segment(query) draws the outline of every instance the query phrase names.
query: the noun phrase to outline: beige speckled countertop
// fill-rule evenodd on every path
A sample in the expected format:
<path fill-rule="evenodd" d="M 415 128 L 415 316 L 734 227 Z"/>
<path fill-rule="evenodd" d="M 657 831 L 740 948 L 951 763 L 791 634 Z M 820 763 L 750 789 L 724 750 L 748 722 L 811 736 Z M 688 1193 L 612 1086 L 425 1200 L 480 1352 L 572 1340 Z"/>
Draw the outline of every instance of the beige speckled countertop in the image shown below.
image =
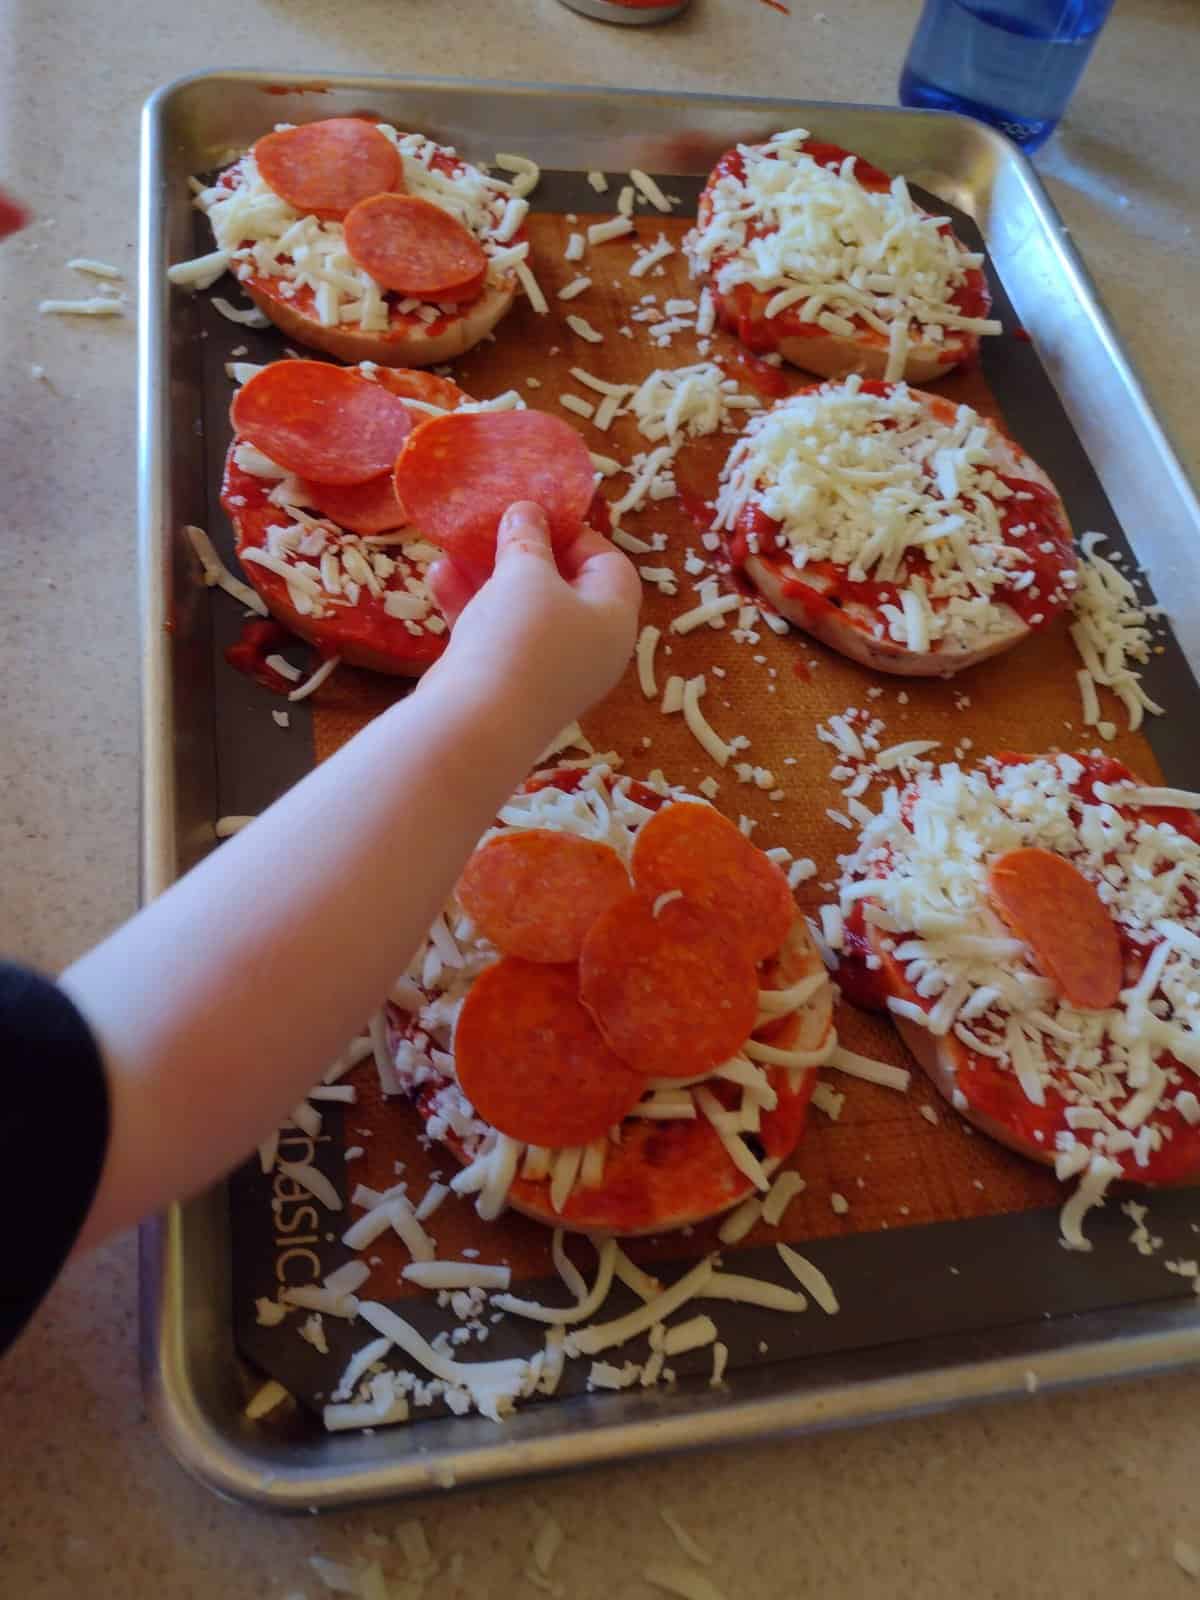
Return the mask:
<path fill-rule="evenodd" d="M 132 321 L 68 322 L 31 314 L 39 297 L 80 293 L 64 261 L 80 253 L 134 268 L 138 107 L 157 83 L 207 66 L 438 72 L 890 101 L 917 0 L 794 0 L 790 18 L 752 0 L 696 0 L 687 20 L 654 32 L 597 26 L 546 0 L 210 0 L 207 6 L 110 0 L 0 0 L 0 177 L 33 203 L 41 222 L 0 254 L 0 305 L 6 337 L 0 444 L 6 494 L 0 743 L 0 949 L 56 968 L 134 908 L 137 658 L 134 588 L 134 334 Z M 521 1578 L 537 1504 L 552 1509 L 569 1534 L 559 1568 L 569 1600 L 650 1596 L 637 1571 L 664 1541 L 656 1507 L 668 1503 L 716 1550 L 715 1581 L 747 1599 L 1041 1596 L 1166 1600 L 1194 1589 L 1170 1555 L 1177 1537 L 1200 1545 L 1200 1378 L 1191 1374 L 945 1417 L 432 1503 L 419 1509 L 437 1555 L 468 1551 L 472 1596 L 535 1593 Z M 222 1503 L 181 1475 L 143 1417 L 136 1367 L 134 1244 L 127 1237 L 69 1270 L 32 1330 L 0 1370 L 0 1595 L 17 1600 L 317 1596 L 308 1555 L 349 1553 L 400 1515 L 386 1511 L 283 1522 Z M 1200 472 L 1200 415 L 1195 406 L 1200 198 L 1200 14 L 1191 0 L 1122 0 L 1063 129 L 1039 162 L 1187 464 Z M 449 15 L 458 53 L 445 54 Z"/>

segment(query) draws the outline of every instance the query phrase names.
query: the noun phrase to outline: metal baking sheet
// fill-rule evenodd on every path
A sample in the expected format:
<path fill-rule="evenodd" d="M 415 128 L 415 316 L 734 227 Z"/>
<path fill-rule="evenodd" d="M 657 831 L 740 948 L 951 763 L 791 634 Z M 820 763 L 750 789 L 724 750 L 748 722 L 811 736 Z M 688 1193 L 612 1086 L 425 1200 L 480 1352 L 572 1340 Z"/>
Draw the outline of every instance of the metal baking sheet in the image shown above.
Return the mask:
<path fill-rule="evenodd" d="M 185 179 L 249 144 L 271 123 L 369 109 L 487 160 L 498 147 L 529 151 L 549 174 L 536 200 L 546 210 L 583 209 L 582 172 L 649 169 L 688 197 L 728 144 L 799 123 L 907 175 L 978 224 L 1012 315 L 1031 335 L 989 378 L 1020 437 L 1023 391 L 1040 383 L 1037 451 L 1060 472 L 1073 460 L 1089 503 L 1072 505 L 1079 527 L 1129 525 L 1137 558 L 1159 593 L 1171 597 L 1174 632 L 1192 664 L 1200 660 L 1200 509 L 1132 374 L 1075 253 L 1029 166 L 1004 141 L 979 124 L 936 114 L 794 102 L 433 80 L 338 79 L 222 72 L 163 88 L 145 107 L 142 177 L 141 492 L 144 672 L 144 893 L 155 894 L 212 845 L 217 814 L 256 811 L 306 766 L 308 706 L 293 708 L 297 739 L 261 742 L 267 759 L 239 760 L 264 715 L 252 692 L 216 693 L 231 614 L 191 584 L 179 531 L 186 521 L 208 522 L 212 464 L 225 445 L 223 362 L 234 343 L 275 354 L 277 341 L 168 304 L 164 266 L 198 248 Z M 283 1508 L 345 1503 L 758 1435 L 868 1419 L 1021 1390 L 1032 1367 L 1044 1387 L 1179 1363 L 1200 1355 L 1200 1322 L 1185 1285 L 1124 1246 L 1129 1224 L 1107 1216 L 1095 1256 L 1063 1258 L 1044 1210 L 814 1241 L 804 1249 L 836 1277 L 843 1314 L 780 1336 L 779 1321 L 739 1324 L 743 1360 L 722 1392 L 686 1380 L 670 1393 L 573 1396 L 523 1412 L 502 1428 L 476 1419 L 431 1419 L 368 1437 L 328 1437 L 300 1410 L 281 1427 L 247 1424 L 240 1408 L 260 1377 L 240 1359 L 247 1353 L 266 1371 L 272 1354 L 237 1316 L 226 1188 L 172 1212 L 144 1234 L 144 1350 L 150 1406 L 177 1455 L 215 1489 Z M 1173 717 L 1152 726 L 1154 749 L 1172 779 L 1195 784 L 1197 757 Z M 1172 1254 L 1187 1254 L 1189 1195 L 1156 1198 L 1154 1223 Z M 245 1220 L 249 1172 L 234 1179 L 240 1268 L 268 1246 Z M 1191 682 L 1182 658 L 1171 644 L 1147 681 Z M 971 1312 L 947 1319 L 937 1285 L 949 1268 L 959 1275 L 957 1303 Z M 774 1252 L 745 1250 L 737 1269 L 766 1271 Z M 775 1344 L 769 1365 L 751 1361 L 759 1337 Z M 1005 1266 L 1017 1248 L 1024 1270 L 1019 1287 Z"/>

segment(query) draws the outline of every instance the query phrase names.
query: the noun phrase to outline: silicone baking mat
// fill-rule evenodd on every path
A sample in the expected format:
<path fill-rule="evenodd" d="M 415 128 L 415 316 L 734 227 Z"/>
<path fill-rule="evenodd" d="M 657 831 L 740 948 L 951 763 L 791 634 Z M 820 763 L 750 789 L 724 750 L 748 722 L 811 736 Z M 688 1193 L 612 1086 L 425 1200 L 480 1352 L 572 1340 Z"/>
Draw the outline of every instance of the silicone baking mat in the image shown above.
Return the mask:
<path fill-rule="evenodd" d="M 1057 1210 L 1064 1193 L 1049 1173 L 972 1133 L 917 1074 L 907 1097 L 826 1071 L 822 1076 L 846 1098 L 836 1121 L 814 1109 L 792 1165 L 807 1183 L 776 1231 L 761 1226 L 725 1255 L 738 1269 L 784 1280 L 772 1242 L 798 1242 L 829 1273 L 843 1305 L 840 1316 L 795 1318 L 723 1304 L 718 1321 L 734 1370 L 745 1364 L 1188 1294 L 1188 1284 L 1128 1247 L 1129 1222 L 1113 1204 L 1089 1224 L 1096 1252 L 1067 1256 L 1058 1243 Z M 1075 653 L 1063 619 L 1007 654 L 950 681 L 904 680 L 868 672 L 794 631 L 780 638 L 763 625 L 753 646 L 706 627 L 680 639 L 667 631 L 692 590 L 682 562 L 699 533 L 680 502 L 666 500 L 622 520 L 631 533 L 666 535 L 666 550 L 638 561 L 675 570 L 680 594 L 671 600 L 647 585 L 642 619 L 663 629 L 657 674 L 707 675 L 706 715 L 723 736 L 746 735 L 745 760 L 773 771 L 781 799 L 714 767 L 683 724 L 641 697 L 633 671 L 581 724 L 597 751 L 615 750 L 635 778 L 659 767 L 671 782 L 693 787 L 710 775 L 720 784 L 715 803 L 730 816 L 754 819 L 756 842 L 812 858 L 819 871 L 797 894 L 809 913 L 825 900 L 852 835 L 825 814 L 845 804 L 829 771 L 839 757 L 816 729 L 849 710 L 881 721 L 880 744 L 936 738 L 936 759 L 1093 746 L 1097 739 L 1080 725 Z M 636 237 L 592 248 L 583 267 L 562 259 L 567 235 L 594 220 L 595 197 L 577 174 L 547 174 L 529 222 L 536 271 L 553 313 L 539 318 L 522 297 L 495 337 L 454 365 L 456 381 L 481 399 L 517 387 L 529 404 L 555 411 L 564 392 L 595 400 L 569 373 L 574 365 L 610 382 L 635 383 L 653 370 L 703 360 L 689 331 L 660 351 L 629 318 L 643 297 L 695 299 L 680 246 L 688 218 L 639 212 Z M 252 1301 L 285 1283 L 315 1282 L 350 1256 L 338 1239 L 354 1212 L 332 1216 L 250 1162 L 231 1180 L 236 1321 L 242 1352 L 305 1402 L 317 1404 L 365 1333 L 326 1317 L 327 1358 L 296 1336 L 294 1320 L 274 1330 L 256 1325 Z M 273 696 L 226 667 L 222 654 L 237 632 L 236 610 L 222 603 L 214 632 L 220 810 L 251 813 L 409 689 L 407 685 L 341 668 L 276 738 L 268 723 Z M 992 284 L 1005 335 L 985 342 L 981 364 L 938 383 L 938 392 L 997 416 L 1057 481 L 1077 533 L 1096 528 L 1125 548 L 1114 515 L 1030 343 L 1022 335 L 999 283 Z M 402 1101 L 383 1102 L 369 1062 L 353 1074 L 359 1103 L 346 1109 L 323 1105 L 324 1131 L 312 1149 L 299 1133 L 284 1156 L 315 1159 L 346 1197 L 358 1181 L 383 1189 L 402 1171 L 414 1196 L 456 1165 L 447 1151 L 423 1143 L 416 1114 Z M 449 1199 L 430 1222 L 441 1259 L 476 1250 L 482 1260 L 510 1263 L 521 1293 L 557 1295 L 546 1229 L 513 1215 L 483 1225 L 468 1202 Z M 223 366 L 236 346 L 252 361 L 285 353 L 278 333 L 234 330 L 206 307 L 206 436 L 214 539 L 228 556 L 232 539 L 215 503 L 231 387 Z M 1180 734 L 1180 719 L 1158 718 L 1141 735 L 1122 732 L 1104 747 L 1149 778 L 1200 784 L 1200 754 Z M 377 1241 L 364 1295 L 397 1303 L 428 1335 L 455 1322 L 432 1298 L 399 1282 L 407 1256 L 398 1241 Z M 631 1242 L 629 1254 L 665 1277 L 717 1246 L 715 1222 L 681 1234 Z M 912 1066 L 887 1022 L 842 1004 L 837 1021 L 842 1043 L 872 1056 Z M 720 436 L 686 445 L 676 463 L 677 481 L 693 494 L 710 495 L 731 437 Z M 1152 696 L 1177 707 L 1195 688 L 1179 651 L 1166 634 L 1145 677 Z M 1154 1198 L 1154 1227 L 1178 1253 L 1187 1253 L 1193 1197 L 1180 1192 Z M 647 445 L 629 417 L 602 434 L 580 421 L 589 447 L 624 461 Z M 540 1345 L 540 1331 L 509 1317 L 495 1326 L 481 1356 L 528 1352 Z M 641 280 L 627 277 L 632 252 L 663 235 L 677 249 Z M 727 335 L 714 335 L 710 353 L 749 389 L 759 381 Z M 555 293 L 581 270 L 594 280 L 582 298 L 564 305 Z M 577 312 L 605 336 L 587 343 L 568 328 L 562 313 Z M 664 178 L 664 187 L 694 210 L 695 181 Z M 708 1351 L 675 1361 L 679 1374 L 708 1372 Z M 564 1395 L 584 1383 L 586 1362 L 565 1375 Z M 970 219 L 954 216 L 962 237 L 983 248 Z M 586 1272 L 594 1255 L 582 1242 L 572 1252 Z M 1123 709 L 1113 700 L 1104 711 L 1123 730 Z M 611 1314 L 628 1303 L 618 1287 Z"/>

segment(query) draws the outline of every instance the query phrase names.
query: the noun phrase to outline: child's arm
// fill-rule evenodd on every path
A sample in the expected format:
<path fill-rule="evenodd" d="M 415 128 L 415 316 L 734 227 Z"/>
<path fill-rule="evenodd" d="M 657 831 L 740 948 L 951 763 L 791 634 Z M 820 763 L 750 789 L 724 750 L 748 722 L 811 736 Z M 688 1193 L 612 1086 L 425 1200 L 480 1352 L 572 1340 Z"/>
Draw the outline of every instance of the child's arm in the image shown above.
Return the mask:
<path fill-rule="evenodd" d="M 411 958 L 481 833 L 559 729 L 610 689 L 632 651 L 640 587 L 629 561 L 598 535 L 586 531 L 556 567 L 541 511 L 527 504 L 510 509 L 502 525 L 495 573 L 471 599 L 472 582 L 444 562 L 434 576 L 440 600 L 456 622 L 448 650 L 414 694 L 379 717 L 250 825 L 64 974 L 61 981 L 99 1039 L 109 1076 L 113 1130 L 107 1160 L 83 1239 L 88 1244 L 218 1177 L 284 1118 L 359 1029 Z"/>

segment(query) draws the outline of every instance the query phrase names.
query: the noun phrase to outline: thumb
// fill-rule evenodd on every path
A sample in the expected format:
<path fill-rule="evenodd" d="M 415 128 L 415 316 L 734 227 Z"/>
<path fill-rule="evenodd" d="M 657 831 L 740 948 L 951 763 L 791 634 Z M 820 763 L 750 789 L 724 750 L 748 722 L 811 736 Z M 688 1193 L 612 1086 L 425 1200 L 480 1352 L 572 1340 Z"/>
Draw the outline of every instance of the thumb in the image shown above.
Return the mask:
<path fill-rule="evenodd" d="M 542 509 L 530 500 L 513 503 L 505 512 L 498 527 L 496 563 L 497 569 L 506 562 L 520 555 L 534 556 L 554 566 L 554 559 L 548 521 Z"/>

